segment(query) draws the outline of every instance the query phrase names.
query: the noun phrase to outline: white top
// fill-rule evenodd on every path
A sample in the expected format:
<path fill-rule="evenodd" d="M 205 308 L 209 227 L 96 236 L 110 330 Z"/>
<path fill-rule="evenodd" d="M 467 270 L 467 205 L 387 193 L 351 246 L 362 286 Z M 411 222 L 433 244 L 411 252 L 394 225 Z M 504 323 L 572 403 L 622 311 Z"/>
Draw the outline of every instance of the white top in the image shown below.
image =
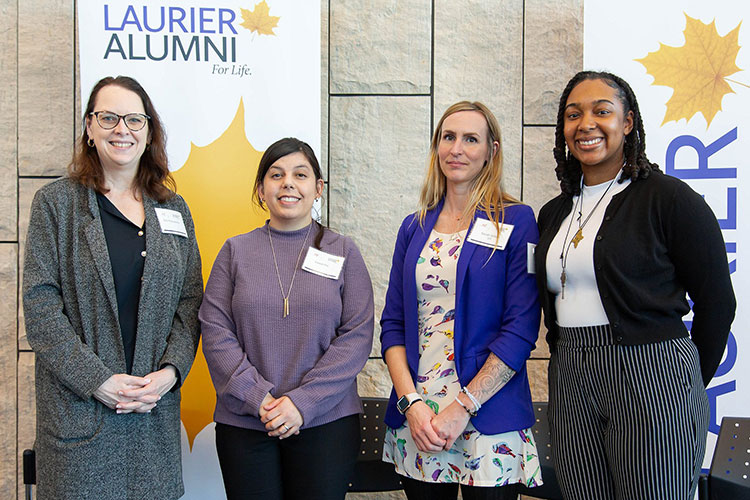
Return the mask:
<path fill-rule="evenodd" d="M 623 191 L 630 183 L 630 179 L 619 184 L 620 171 L 614 180 L 591 186 L 584 185 L 582 189 L 582 204 L 578 196 L 573 197 L 573 210 L 562 222 L 558 231 L 551 243 L 546 260 L 548 290 L 555 294 L 555 306 L 558 326 L 575 327 L 609 324 L 608 319 L 600 298 L 594 271 L 593 246 L 607 207 L 615 194 Z M 579 227 L 589 217 L 582 230 L 583 239 L 576 245 L 571 242 Z M 563 295 L 561 283 L 561 278 L 563 258 L 566 265 L 566 280 Z"/>

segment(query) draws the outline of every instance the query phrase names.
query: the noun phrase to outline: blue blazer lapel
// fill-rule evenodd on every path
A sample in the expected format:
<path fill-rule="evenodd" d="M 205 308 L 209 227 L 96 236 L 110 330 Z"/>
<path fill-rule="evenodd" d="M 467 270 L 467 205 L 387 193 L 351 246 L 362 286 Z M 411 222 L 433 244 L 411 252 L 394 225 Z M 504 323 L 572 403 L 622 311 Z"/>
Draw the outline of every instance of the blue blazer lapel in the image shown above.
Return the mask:
<path fill-rule="evenodd" d="M 444 202 L 442 199 L 435 208 L 427 212 L 422 227 L 415 218 L 413 223 L 416 227 L 406 252 L 404 265 L 403 284 L 405 292 L 404 297 L 405 324 L 406 334 L 405 339 L 408 364 L 413 373 L 417 372 L 419 361 L 419 337 L 417 295 L 417 286 L 415 272 L 417 262 L 441 211 Z"/>
<path fill-rule="evenodd" d="M 466 241 L 473 227 L 478 215 L 475 215 L 467 230 L 460 253 L 457 265 L 456 278 L 456 296 L 455 303 L 456 313 L 458 313 L 458 308 L 461 301 L 461 295 L 468 267 L 473 257 L 474 253 L 478 245 Z M 460 327 L 461 323 L 455 320 L 454 337 L 454 352 L 457 353 L 455 359 L 458 372 L 462 368 L 459 366 L 460 360 L 459 354 L 463 352 L 462 345 L 462 340 L 463 332 Z"/>

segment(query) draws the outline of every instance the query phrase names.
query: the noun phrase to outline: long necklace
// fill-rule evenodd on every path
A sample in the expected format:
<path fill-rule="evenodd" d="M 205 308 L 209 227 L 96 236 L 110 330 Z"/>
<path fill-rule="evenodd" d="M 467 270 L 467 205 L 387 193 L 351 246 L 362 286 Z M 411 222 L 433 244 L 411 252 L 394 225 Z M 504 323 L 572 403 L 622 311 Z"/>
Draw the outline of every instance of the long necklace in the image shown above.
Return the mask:
<path fill-rule="evenodd" d="M 289 288 L 285 295 L 280 275 L 270 230 L 270 223 L 267 227 L 267 230 L 273 258 L 275 269 L 283 300 L 283 309 L 282 318 L 286 318 L 289 314 L 290 311 L 289 306 L 289 299 L 292 289 L 301 257 L 302 254 L 305 248 L 306 242 L 313 224 L 311 223 L 309 226 L 297 258 Z"/>
<path fill-rule="evenodd" d="M 580 206 L 577 219 L 578 223 L 578 229 L 576 233 L 566 245 L 566 241 L 572 226 L 573 216 L 571 213 L 571 218 L 564 238 L 560 256 L 562 262 L 561 283 L 561 298 L 564 299 L 564 292 L 567 279 L 566 268 L 567 260 L 571 245 L 571 243 L 575 249 L 583 238 L 583 229 L 590 219 L 595 211 L 602 201 L 617 178 L 617 176 L 614 177 L 585 219 L 581 221 L 582 217 L 584 188 L 582 176 L 580 194 L 573 209 L 574 213 L 578 207 L 580 201 Z"/>

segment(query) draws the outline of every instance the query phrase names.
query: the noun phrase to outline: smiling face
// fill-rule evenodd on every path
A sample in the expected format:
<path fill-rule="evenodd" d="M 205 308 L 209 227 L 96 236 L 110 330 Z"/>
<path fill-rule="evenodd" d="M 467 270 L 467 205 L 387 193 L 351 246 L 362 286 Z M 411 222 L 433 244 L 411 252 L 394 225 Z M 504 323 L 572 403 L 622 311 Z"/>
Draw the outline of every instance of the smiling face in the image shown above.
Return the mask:
<path fill-rule="evenodd" d="M 449 184 L 470 186 L 490 157 L 490 152 L 496 152 L 499 147 L 497 142 L 489 143 L 487 122 L 482 114 L 477 111 L 460 111 L 446 117 L 442 125 L 440 138 L 437 149 L 440 168 Z"/>
<path fill-rule="evenodd" d="M 139 163 L 148 142 L 150 133 L 148 122 L 143 129 L 134 132 L 128 129 L 122 119 L 113 129 L 107 130 L 101 127 L 94 116 L 90 115 L 86 117 L 86 130 L 89 138 L 93 139 L 101 165 L 105 172 L 110 171 L 128 170 L 137 171 Z M 133 113 L 145 114 L 144 106 L 140 98 L 136 93 L 116 85 L 108 85 L 100 90 L 97 95 L 93 111 L 106 111 L 122 115 Z"/>
<path fill-rule="evenodd" d="M 315 198 L 321 196 L 324 184 L 322 179 L 316 179 L 313 168 L 305 155 L 299 151 L 282 157 L 277 160 L 270 166 L 258 188 L 258 194 L 268 207 L 270 214 L 270 225 L 275 229 L 286 231 L 291 231 L 303 228 L 311 222 L 311 210 Z"/>
<path fill-rule="evenodd" d="M 623 165 L 623 154 L 626 136 L 633 130 L 633 111 L 626 112 L 617 90 L 601 79 L 592 80 L 584 80 L 576 85 L 569 94 L 564 112 L 564 135 L 567 146 L 572 155 L 579 160 L 587 184 L 595 184 L 615 177 Z M 593 177 L 597 178 L 592 183 L 589 179 Z"/>

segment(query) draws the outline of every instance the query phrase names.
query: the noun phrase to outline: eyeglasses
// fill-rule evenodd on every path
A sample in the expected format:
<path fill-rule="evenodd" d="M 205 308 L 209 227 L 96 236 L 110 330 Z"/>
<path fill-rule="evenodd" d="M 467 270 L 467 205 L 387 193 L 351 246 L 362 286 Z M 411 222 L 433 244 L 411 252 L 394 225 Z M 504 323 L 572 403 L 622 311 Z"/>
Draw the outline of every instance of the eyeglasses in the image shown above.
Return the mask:
<path fill-rule="evenodd" d="M 130 113 L 125 115 L 121 115 L 107 111 L 99 111 L 95 112 L 91 112 L 90 115 L 94 115 L 100 127 L 106 130 L 115 129 L 121 118 L 128 129 L 132 131 L 138 131 L 144 128 L 148 121 L 151 117 L 147 115 L 139 113 Z"/>

